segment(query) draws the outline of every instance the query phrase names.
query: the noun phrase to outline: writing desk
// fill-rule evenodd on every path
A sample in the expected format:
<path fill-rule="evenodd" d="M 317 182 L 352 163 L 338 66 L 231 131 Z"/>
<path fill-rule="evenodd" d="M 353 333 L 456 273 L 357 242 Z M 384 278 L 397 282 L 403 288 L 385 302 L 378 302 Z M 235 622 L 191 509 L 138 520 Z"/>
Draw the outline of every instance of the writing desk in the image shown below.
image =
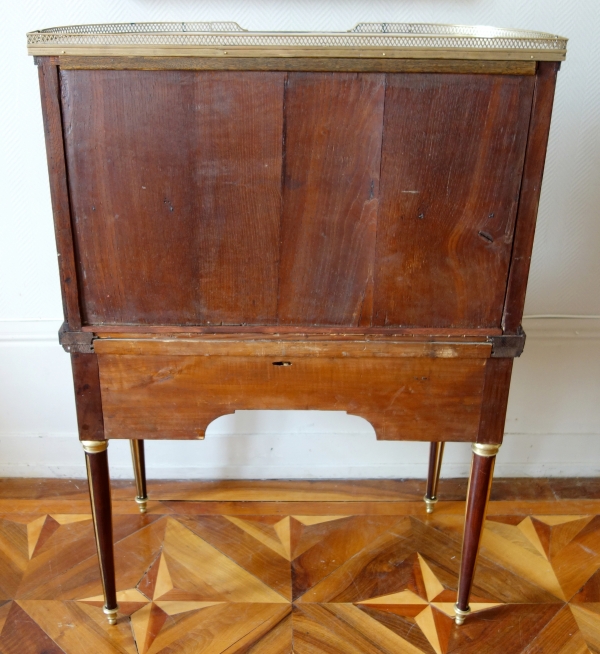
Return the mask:
<path fill-rule="evenodd" d="M 554 35 L 487 28 L 393 24 L 362 24 L 345 33 L 322 34 L 246 32 L 233 23 L 82 25 L 29 33 L 29 50 L 38 64 L 65 321 L 59 339 L 72 358 L 79 433 L 84 446 L 108 620 L 117 621 L 107 447 L 110 438 L 131 440 L 140 510 L 146 507 L 144 439 L 201 439 L 213 419 L 243 409 L 343 410 L 369 420 L 380 440 L 418 440 L 432 443 L 425 510 L 433 510 L 444 442 L 465 440 L 474 444 L 456 613 L 458 625 L 465 619 L 494 463 L 502 439 L 513 360 L 523 350 L 522 316 L 557 72 L 567 41 Z"/>

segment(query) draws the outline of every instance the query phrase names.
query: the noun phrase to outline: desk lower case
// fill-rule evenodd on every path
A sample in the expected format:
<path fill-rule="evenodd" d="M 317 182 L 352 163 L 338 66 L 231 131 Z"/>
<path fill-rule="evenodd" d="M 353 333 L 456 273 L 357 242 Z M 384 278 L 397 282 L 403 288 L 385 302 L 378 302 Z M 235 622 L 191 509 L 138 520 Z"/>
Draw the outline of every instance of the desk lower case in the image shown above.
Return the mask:
<path fill-rule="evenodd" d="M 247 32 L 234 23 L 83 25 L 28 33 L 28 48 L 38 66 L 65 321 L 59 339 L 71 355 L 80 438 L 85 452 L 108 622 L 117 618 L 107 446 L 110 438 L 131 440 L 139 507 L 145 513 L 144 439 L 203 439 L 208 425 L 219 416 L 243 409 L 342 410 L 368 419 L 380 440 L 418 440 L 432 443 L 424 511 L 433 511 L 445 441 L 471 441 L 473 458 L 456 606 L 457 625 L 465 621 L 495 459 L 502 440 L 513 360 L 523 350 L 522 318 L 557 72 L 566 52 L 566 39 L 554 35 L 503 29 L 403 24 L 361 24 L 346 33 Z"/>

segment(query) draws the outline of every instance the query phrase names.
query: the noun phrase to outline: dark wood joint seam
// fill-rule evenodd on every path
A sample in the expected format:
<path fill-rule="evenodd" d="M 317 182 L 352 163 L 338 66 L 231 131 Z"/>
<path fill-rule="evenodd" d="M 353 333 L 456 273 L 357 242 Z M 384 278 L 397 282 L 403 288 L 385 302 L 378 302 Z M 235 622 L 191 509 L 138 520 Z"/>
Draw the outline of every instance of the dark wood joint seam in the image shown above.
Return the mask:
<path fill-rule="evenodd" d="M 60 344 L 66 352 L 71 353 L 94 354 L 94 348 L 93 341 L 97 338 L 95 334 L 90 332 L 74 331 L 70 330 L 68 325 L 65 321 L 61 326 L 58 333 Z"/>
<path fill-rule="evenodd" d="M 526 339 L 526 335 L 522 328 L 523 327 L 519 327 L 517 334 L 506 334 L 488 337 L 488 341 L 492 344 L 491 358 L 511 358 L 520 357 L 524 349 Z"/>

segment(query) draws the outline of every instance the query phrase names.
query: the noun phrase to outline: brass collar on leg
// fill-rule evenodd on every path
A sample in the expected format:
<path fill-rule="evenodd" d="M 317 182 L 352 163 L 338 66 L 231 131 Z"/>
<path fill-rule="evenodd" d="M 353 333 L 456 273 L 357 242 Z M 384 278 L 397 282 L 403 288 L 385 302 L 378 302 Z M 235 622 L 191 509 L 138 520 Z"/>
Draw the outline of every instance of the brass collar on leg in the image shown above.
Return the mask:
<path fill-rule="evenodd" d="M 472 443 L 472 449 L 473 453 L 479 456 L 486 457 L 491 457 L 496 456 L 500 448 L 500 444 L 492 444 L 476 443 Z"/>
<path fill-rule="evenodd" d="M 84 451 L 91 454 L 100 453 L 106 451 L 108 446 L 108 440 L 102 441 L 81 441 Z"/>

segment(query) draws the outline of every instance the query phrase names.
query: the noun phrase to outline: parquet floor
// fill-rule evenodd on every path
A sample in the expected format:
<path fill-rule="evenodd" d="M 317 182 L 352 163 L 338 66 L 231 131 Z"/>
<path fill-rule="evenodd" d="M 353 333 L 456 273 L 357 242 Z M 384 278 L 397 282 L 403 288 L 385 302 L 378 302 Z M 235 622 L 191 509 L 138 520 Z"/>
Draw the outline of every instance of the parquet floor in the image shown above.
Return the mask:
<path fill-rule="evenodd" d="M 427 517 L 422 499 L 424 482 L 175 482 L 150 484 L 149 514 L 139 515 L 130 483 L 114 483 L 113 502 L 120 615 L 117 626 L 109 627 L 102 612 L 101 590 L 86 486 L 84 481 L 0 480 L 0 654 L 202 653 L 207 654 L 452 654 L 600 654 L 600 483 L 593 480 L 496 480 L 475 579 L 474 613 L 460 629 L 452 622 L 466 489 L 463 481 L 443 480 L 435 514 Z"/>

